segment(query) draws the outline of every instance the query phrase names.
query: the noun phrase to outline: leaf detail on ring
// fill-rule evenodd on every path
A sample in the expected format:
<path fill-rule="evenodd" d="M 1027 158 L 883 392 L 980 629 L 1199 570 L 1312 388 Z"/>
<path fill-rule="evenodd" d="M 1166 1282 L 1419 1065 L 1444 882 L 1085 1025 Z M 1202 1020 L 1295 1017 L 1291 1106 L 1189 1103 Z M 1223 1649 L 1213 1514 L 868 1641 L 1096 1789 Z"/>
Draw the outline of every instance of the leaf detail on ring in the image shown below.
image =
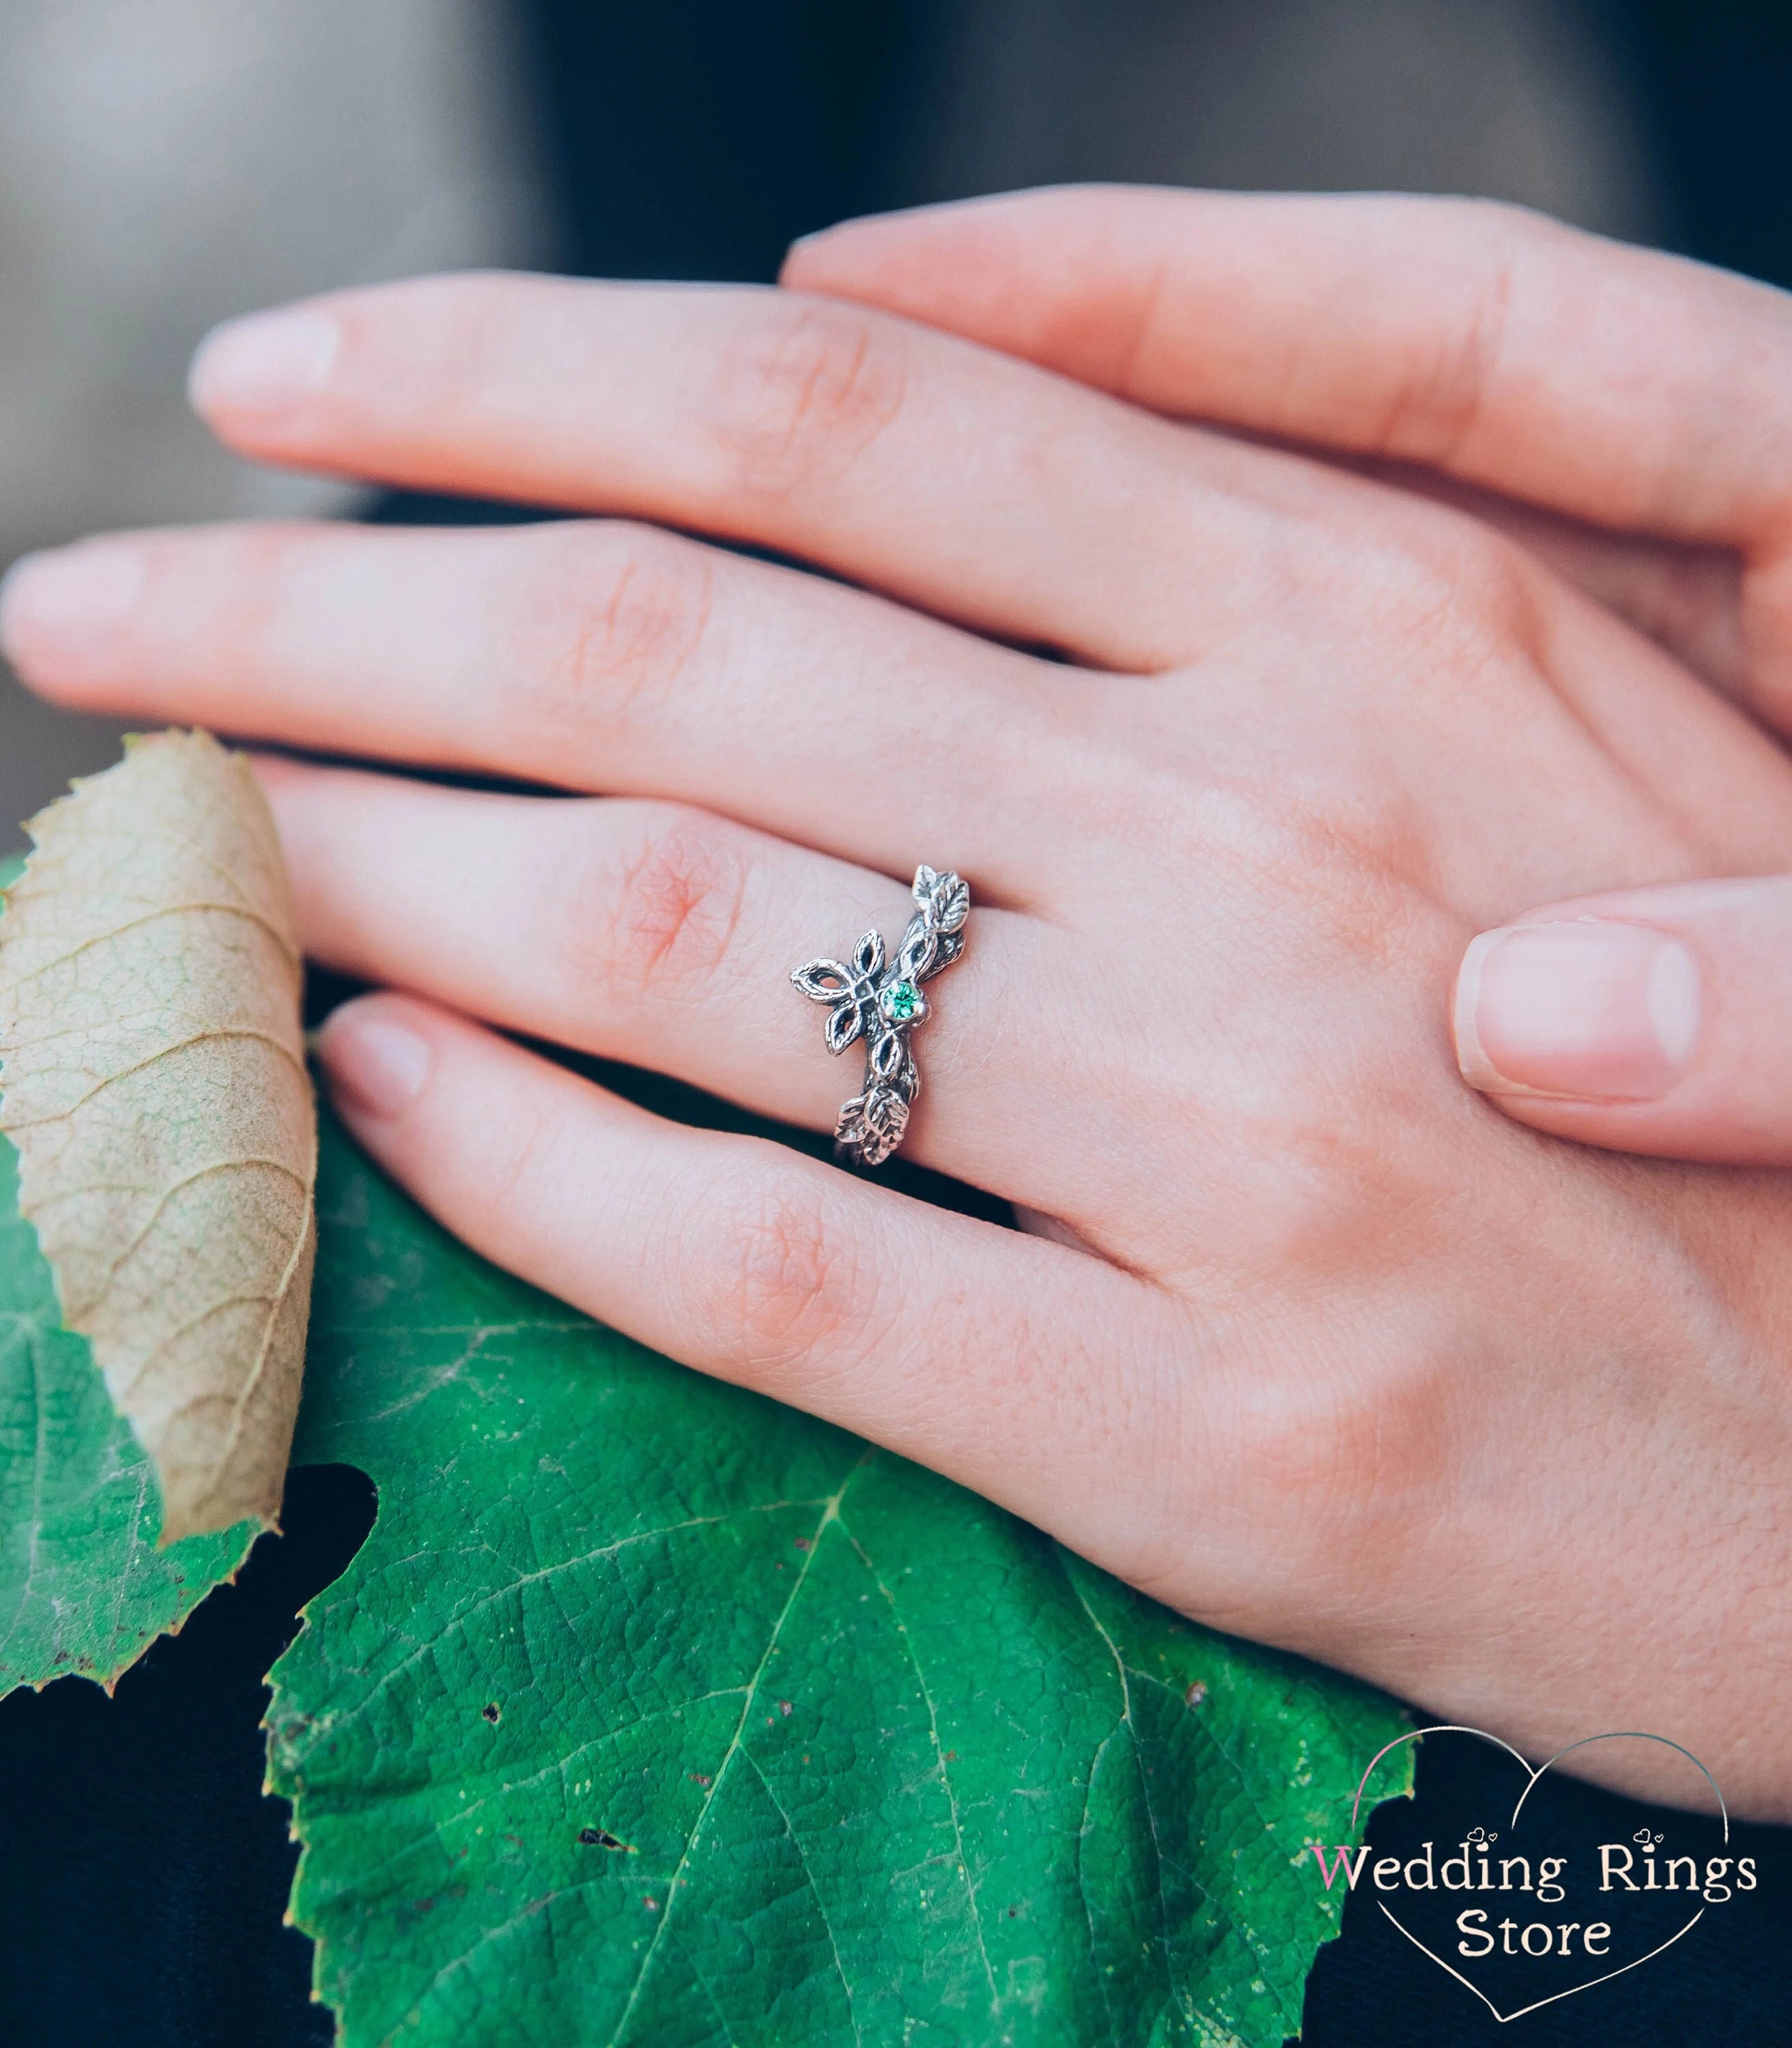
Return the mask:
<path fill-rule="evenodd" d="M 935 959 L 939 948 L 946 941 L 928 925 L 924 916 L 919 914 L 910 921 L 898 950 L 898 965 L 901 972 L 914 981 L 922 980 L 935 970 Z"/>
<path fill-rule="evenodd" d="M 867 979 L 875 979 L 882 972 L 886 959 L 884 943 L 881 933 L 874 929 L 865 933 L 859 941 L 854 956 L 854 968 L 858 975 Z"/>
<path fill-rule="evenodd" d="M 942 933 L 956 933 L 966 921 L 970 906 L 969 887 L 955 871 L 938 872 L 924 865 L 917 869 L 913 888 L 913 898 L 933 927 Z"/>
<path fill-rule="evenodd" d="M 820 1003 L 836 1003 L 850 984 L 851 973 L 844 964 L 830 959 L 817 958 L 804 964 L 791 973 L 790 980 L 807 997 Z"/>
<path fill-rule="evenodd" d="M 831 1011 L 824 1029 L 827 1050 L 836 1055 L 842 1053 L 858 1038 L 864 1027 L 863 1011 L 855 1002 L 839 1000 L 836 995 L 836 1007 Z"/>
<path fill-rule="evenodd" d="M 915 978 L 922 980 L 932 979 L 958 959 L 964 950 L 965 941 L 962 932 L 938 935 L 932 958 L 928 964 L 917 972 Z"/>
<path fill-rule="evenodd" d="M 836 1142 L 857 1148 L 867 1166 L 879 1165 L 899 1145 L 910 1114 L 908 1104 L 894 1088 L 876 1084 L 841 1107 L 836 1129 Z"/>

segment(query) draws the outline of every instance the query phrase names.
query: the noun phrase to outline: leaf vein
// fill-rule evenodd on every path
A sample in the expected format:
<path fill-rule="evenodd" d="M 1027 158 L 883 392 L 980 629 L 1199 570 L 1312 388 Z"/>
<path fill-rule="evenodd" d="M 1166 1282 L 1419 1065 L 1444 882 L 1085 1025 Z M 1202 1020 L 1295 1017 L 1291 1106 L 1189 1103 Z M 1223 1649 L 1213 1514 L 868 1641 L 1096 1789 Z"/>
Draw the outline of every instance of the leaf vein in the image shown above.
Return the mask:
<path fill-rule="evenodd" d="M 608 2048 L 618 2048 L 649 1976 L 657 1949 L 676 1911 L 685 1871 L 735 1755 L 740 1753 L 751 1706 L 784 1627 L 805 1588 L 827 1529 L 837 1521 L 840 1506 L 855 1478 L 874 1460 L 876 1451 L 869 1446 L 844 1477 L 839 1489 L 824 1503 L 801 1567 L 770 1634 L 765 1650 L 749 1685 L 742 1712 L 690 1832 L 673 1879 L 665 1910 L 637 1971 L 625 2008 L 611 2036 Z"/>

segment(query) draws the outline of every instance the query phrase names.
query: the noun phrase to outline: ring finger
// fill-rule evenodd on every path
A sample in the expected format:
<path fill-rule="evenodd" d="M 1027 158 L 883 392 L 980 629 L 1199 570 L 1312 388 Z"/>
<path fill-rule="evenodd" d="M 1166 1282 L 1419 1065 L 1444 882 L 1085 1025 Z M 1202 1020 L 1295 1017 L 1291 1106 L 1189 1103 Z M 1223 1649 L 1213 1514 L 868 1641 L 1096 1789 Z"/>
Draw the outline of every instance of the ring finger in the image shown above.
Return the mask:
<path fill-rule="evenodd" d="M 824 1045 L 824 1013 L 790 985 L 791 969 L 814 956 L 848 957 L 859 934 L 875 927 L 894 945 L 913 906 L 901 883 L 688 806 L 626 799 L 566 801 L 453 790 L 359 772 L 265 760 L 258 764 L 274 808 L 292 871 L 306 952 L 342 972 L 400 986 L 509 1029 L 666 1073 L 776 1118 L 825 1130 L 863 1083 L 863 1045 L 830 1059 Z M 1026 1205 L 1055 1212 L 1076 1193 L 1074 1138 L 1044 1110 L 1068 1052 L 1048 1018 L 1011 1030 L 1016 987 L 1070 979 L 1070 938 L 1028 914 L 983 906 L 972 917 L 966 958 L 929 990 L 932 1014 L 914 1036 L 924 1080 L 904 1154 Z M 1029 1143 L 1026 1132 L 1053 1125 L 1053 1147 Z M 1036 1119 L 1015 1111 L 1031 1095 L 1042 1104 Z M 952 848 L 922 848 L 952 863 Z"/>

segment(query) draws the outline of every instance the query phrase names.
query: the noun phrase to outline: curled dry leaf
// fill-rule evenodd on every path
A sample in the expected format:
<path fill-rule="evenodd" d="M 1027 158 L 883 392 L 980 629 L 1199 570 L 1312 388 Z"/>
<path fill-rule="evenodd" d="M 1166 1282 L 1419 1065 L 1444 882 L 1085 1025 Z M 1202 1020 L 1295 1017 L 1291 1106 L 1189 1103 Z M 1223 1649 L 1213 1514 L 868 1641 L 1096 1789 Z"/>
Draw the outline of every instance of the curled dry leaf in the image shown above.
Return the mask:
<path fill-rule="evenodd" d="M 65 1325 L 88 1336 L 111 1397 L 154 1461 L 163 1495 L 162 1542 L 253 1518 L 274 1525 L 297 1408 L 315 1247 L 316 1120 L 300 1031 L 301 965 L 286 879 L 270 814 L 246 763 L 204 734 L 169 732 L 128 743 L 126 758 L 30 822 L 35 846 L 0 925 L 0 1122 L 21 1154 L 21 1204 L 56 1275 Z"/>

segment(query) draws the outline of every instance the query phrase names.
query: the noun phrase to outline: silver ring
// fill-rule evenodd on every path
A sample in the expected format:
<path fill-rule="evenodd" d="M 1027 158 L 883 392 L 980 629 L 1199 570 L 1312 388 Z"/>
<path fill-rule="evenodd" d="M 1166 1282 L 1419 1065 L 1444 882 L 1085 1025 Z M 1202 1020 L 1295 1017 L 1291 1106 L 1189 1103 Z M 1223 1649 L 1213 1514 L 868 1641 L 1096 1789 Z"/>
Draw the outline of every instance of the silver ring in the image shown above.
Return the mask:
<path fill-rule="evenodd" d="M 830 1008 L 824 1035 L 828 1052 L 838 1055 L 861 1038 L 866 1047 L 863 1090 L 843 1104 L 835 1127 L 836 1158 L 849 1164 L 875 1168 L 889 1157 L 901 1142 L 921 1084 L 910 1034 L 930 1013 L 921 985 L 960 957 L 970 905 L 969 887 L 956 873 L 921 866 L 916 871 L 912 892 L 916 907 L 893 960 L 887 960 L 882 936 L 874 929 L 862 935 L 849 962 L 818 957 L 793 970 L 789 979 L 805 996 Z"/>

